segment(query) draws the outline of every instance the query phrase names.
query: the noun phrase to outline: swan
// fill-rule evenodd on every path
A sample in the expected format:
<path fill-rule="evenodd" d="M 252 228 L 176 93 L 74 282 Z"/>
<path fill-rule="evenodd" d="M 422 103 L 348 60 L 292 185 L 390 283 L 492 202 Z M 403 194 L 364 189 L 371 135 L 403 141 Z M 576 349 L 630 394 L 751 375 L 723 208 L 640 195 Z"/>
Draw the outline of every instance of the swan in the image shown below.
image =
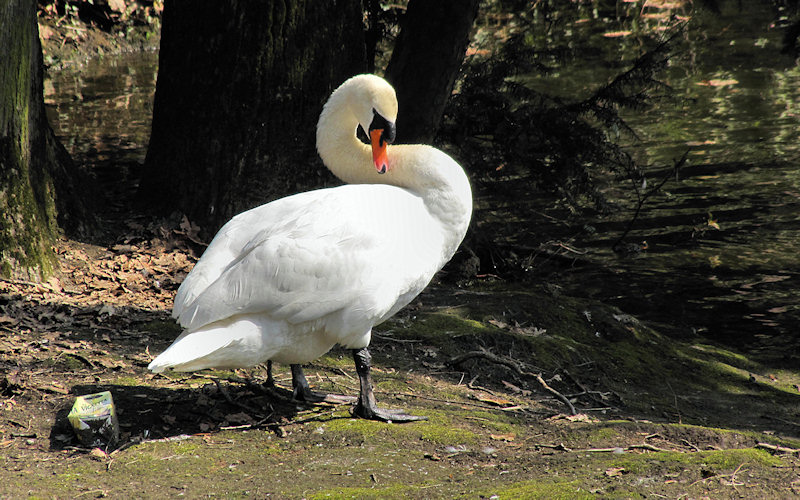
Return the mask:
<path fill-rule="evenodd" d="M 352 350 L 361 390 L 353 411 L 354 416 L 390 422 L 401 422 L 425 419 L 396 410 L 378 408 L 370 375 L 371 357 L 368 350 L 372 328 L 395 314 L 417 296 L 452 256 L 465 236 L 472 214 L 472 196 L 469 181 L 463 169 L 446 153 L 427 145 L 392 145 L 398 106 L 394 89 L 383 79 L 374 75 L 358 75 L 347 80 L 332 93 L 321 112 L 316 131 L 316 148 L 326 167 L 347 184 L 291 195 L 244 212 L 230 219 L 220 230 L 175 294 L 173 314 L 184 330 L 175 341 L 149 364 L 149 371 L 193 371 L 208 368 L 244 368 L 267 362 L 270 383 L 272 361 L 291 365 L 294 398 L 311 402 L 322 396 L 311 391 L 300 366 L 327 353 L 336 343 Z M 359 125 L 369 135 L 370 144 L 361 143 L 356 134 Z"/>

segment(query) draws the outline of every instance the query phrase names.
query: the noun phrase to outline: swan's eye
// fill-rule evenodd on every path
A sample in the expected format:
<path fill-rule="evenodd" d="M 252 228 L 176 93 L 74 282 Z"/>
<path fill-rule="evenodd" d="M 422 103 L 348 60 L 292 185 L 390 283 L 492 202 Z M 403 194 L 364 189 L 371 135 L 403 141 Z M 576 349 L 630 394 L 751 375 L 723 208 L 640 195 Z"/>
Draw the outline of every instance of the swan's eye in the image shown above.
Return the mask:
<path fill-rule="evenodd" d="M 393 143 L 396 137 L 396 128 L 394 122 L 389 121 L 374 109 L 373 110 L 373 119 L 369 127 L 369 133 L 373 130 L 382 130 L 381 139 L 381 143 L 385 143 L 389 144 Z"/>

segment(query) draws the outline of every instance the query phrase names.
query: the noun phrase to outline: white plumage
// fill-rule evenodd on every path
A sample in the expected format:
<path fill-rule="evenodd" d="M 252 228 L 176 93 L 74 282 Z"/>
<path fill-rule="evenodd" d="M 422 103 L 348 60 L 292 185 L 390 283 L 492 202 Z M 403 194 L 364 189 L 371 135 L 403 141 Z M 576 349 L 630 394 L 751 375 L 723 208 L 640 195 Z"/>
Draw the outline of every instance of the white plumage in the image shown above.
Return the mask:
<path fill-rule="evenodd" d="M 185 330 L 174 343 L 148 366 L 155 373 L 170 368 L 181 371 L 252 366 L 269 360 L 296 365 L 314 360 L 337 344 L 356 350 L 356 363 L 366 356 L 366 373 L 362 373 L 362 395 L 355 412 L 367 417 L 388 420 L 416 419 L 399 413 L 375 414 L 374 401 L 368 377 L 369 360 L 367 351 L 372 327 L 390 317 L 420 293 L 439 269 L 449 260 L 464 237 L 473 208 L 468 180 L 460 166 L 444 153 L 430 146 L 410 145 L 385 146 L 393 139 L 397 105 L 393 90 L 384 80 L 372 75 L 360 75 L 345 82 L 334 92 L 323 110 L 317 129 L 317 147 L 327 168 L 350 185 L 301 193 L 278 200 L 237 215 L 220 230 L 176 294 L 173 315 Z M 372 148 L 358 141 L 355 132 L 359 124 L 372 136 Z"/>

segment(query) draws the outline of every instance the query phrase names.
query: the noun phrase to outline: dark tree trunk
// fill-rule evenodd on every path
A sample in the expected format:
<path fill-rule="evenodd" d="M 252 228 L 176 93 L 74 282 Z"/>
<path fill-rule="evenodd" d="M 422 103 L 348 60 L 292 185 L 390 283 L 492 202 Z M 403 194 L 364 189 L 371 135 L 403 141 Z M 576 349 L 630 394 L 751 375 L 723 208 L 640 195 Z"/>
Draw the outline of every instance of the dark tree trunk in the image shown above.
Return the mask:
<path fill-rule="evenodd" d="M 210 234 L 237 212 L 295 191 L 316 185 L 329 178 L 315 152 L 315 126 L 324 101 L 333 87 L 365 68 L 361 0 L 297 0 L 249 1 L 231 0 L 198 3 L 192 0 L 167 0 L 164 10 L 159 68 L 151 137 L 140 190 L 141 199 L 162 215 L 180 211 Z"/>
<path fill-rule="evenodd" d="M 410 0 L 406 13 L 401 21 L 401 30 L 395 47 L 385 72 L 387 80 L 394 86 L 398 96 L 399 108 L 397 128 L 398 143 L 431 142 L 439 126 L 446 102 L 450 95 L 469 42 L 469 35 L 478 10 L 479 0 Z"/>
<path fill-rule="evenodd" d="M 29 0 L 8 0 L 0 5 L 0 45 L 2 52 L 0 59 L 0 275 L 42 279 L 52 272 L 56 264 L 52 249 L 60 222 L 70 233 L 80 232 L 85 226 L 87 212 L 79 194 L 86 191 L 74 188 L 79 175 L 65 150 L 56 139 L 47 121 L 43 100 L 43 70 L 35 7 L 36 3 Z"/>

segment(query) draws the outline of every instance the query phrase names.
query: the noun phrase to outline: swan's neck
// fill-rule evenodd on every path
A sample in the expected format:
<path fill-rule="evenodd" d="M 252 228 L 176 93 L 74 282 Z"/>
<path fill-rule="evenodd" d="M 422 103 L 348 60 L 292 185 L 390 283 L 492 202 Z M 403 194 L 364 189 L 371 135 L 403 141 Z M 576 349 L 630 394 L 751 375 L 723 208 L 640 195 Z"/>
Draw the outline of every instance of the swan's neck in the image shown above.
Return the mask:
<path fill-rule="evenodd" d="M 355 136 L 359 123 L 348 102 L 349 94 L 341 89 L 334 92 L 322 111 L 317 128 L 317 149 L 324 163 L 338 178 L 347 183 L 371 184 L 388 184 L 403 188 L 422 199 L 429 211 L 443 226 L 444 232 L 453 238 L 454 250 L 465 234 L 472 213 L 472 197 L 468 179 L 462 168 L 450 157 L 438 149 L 423 145 L 389 145 L 388 150 L 389 171 L 379 175 L 373 164 L 370 146 L 363 143 Z"/>
<path fill-rule="evenodd" d="M 326 167 L 341 180 L 348 183 L 376 183 L 381 181 L 369 178 L 371 173 L 378 175 L 374 168 L 369 168 L 372 163 L 370 146 L 361 142 L 355 134 L 359 125 L 357 117 L 353 114 L 348 105 L 347 94 L 339 90 L 332 95 L 326 104 L 319 118 L 316 134 L 317 149 Z"/>

